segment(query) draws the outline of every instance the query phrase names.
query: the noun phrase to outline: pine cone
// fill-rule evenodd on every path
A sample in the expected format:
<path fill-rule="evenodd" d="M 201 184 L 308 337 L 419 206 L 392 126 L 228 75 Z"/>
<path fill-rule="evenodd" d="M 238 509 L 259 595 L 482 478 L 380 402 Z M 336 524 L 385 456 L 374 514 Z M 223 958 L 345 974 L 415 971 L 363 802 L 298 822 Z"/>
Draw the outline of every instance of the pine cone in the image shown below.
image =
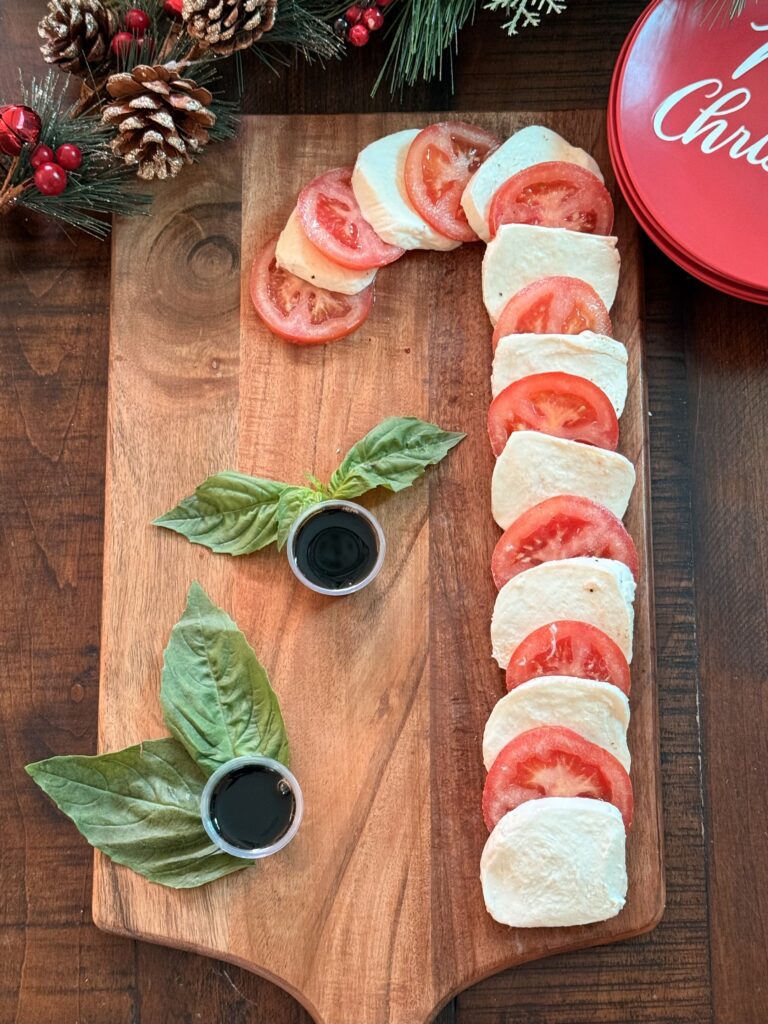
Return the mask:
<path fill-rule="evenodd" d="M 41 51 L 46 62 L 58 65 L 63 71 L 83 77 L 88 73 L 92 73 L 108 60 L 110 41 L 117 27 L 117 16 L 99 0 L 49 0 L 48 13 L 38 24 L 38 34 L 43 40 Z"/>
<path fill-rule="evenodd" d="M 112 151 L 128 164 L 138 164 L 138 176 L 143 179 L 172 177 L 204 147 L 209 137 L 208 129 L 215 123 L 216 115 L 207 109 L 212 99 L 211 93 L 191 80 L 181 78 L 178 71 L 170 65 L 138 65 L 130 72 L 114 74 L 107 80 L 107 92 L 116 101 L 104 108 L 103 123 L 117 127 L 118 134 L 111 144 Z"/>
<path fill-rule="evenodd" d="M 183 0 L 182 15 L 187 32 L 203 46 L 220 55 L 229 55 L 235 51 L 247 48 L 273 27 L 277 8 L 277 0 Z"/>

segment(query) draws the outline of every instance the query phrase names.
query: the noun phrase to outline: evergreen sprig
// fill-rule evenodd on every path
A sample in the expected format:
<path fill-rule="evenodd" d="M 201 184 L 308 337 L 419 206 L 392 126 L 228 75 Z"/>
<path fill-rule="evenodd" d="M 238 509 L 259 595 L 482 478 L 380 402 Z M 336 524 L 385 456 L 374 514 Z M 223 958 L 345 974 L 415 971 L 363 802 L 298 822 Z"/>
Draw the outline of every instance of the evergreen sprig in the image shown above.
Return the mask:
<path fill-rule="evenodd" d="M 21 83 L 18 102 L 35 109 L 42 121 L 41 141 L 53 149 L 65 142 L 78 146 L 84 158 L 79 169 L 69 173 L 67 189 L 60 196 L 45 196 L 32 186 L 34 171 L 29 162 L 34 147 L 25 146 L 19 158 L 0 157 L 1 182 L 5 183 L 0 198 L 0 212 L 4 212 L 3 195 L 10 199 L 6 206 L 22 206 L 52 217 L 98 238 L 105 238 L 111 227 L 104 215 L 114 214 L 133 215 L 146 212 L 151 200 L 150 196 L 136 189 L 134 171 L 122 164 L 115 164 L 108 147 L 112 132 L 110 128 L 103 126 L 98 118 L 87 116 L 73 116 L 76 106 L 66 102 L 66 80 L 50 70 L 42 80 L 33 79 L 28 85 Z"/>
<path fill-rule="evenodd" d="M 322 61 L 340 57 L 344 51 L 343 43 L 334 34 L 331 27 L 333 16 L 339 12 L 338 0 L 279 0 L 275 23 L 272 29 L 253 45 L 252 50 L 268 63 L 288 63 L 285 48 L 293 50 L 309 61 L 316 58 Z"/>
<path fill-rule="evenodd" d="M 391 6 L 390 26 L 385 30 L 391 44 L 373 89 L 374 94 L 386 77 L 390 79 L 391 92 L 402 91 L 404 86 L 412 86 L 420 78 L 428 80 L 436 76 L 441 78 L 446 64 L 452 79 L 452 58 L 458 47 L 458 32 L 474 16 L 477 0 L 400 0 Z"/>

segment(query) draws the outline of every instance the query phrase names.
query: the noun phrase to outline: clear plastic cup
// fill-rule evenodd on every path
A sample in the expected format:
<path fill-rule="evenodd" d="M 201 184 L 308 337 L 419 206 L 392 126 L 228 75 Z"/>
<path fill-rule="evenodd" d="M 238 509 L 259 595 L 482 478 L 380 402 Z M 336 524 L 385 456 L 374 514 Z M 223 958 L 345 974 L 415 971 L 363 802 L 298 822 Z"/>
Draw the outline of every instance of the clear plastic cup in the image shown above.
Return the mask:
<path fill-rule="evenodd" d="M 298 781 L 291 771 L 281 763 L 269 757 L 257 756 L 240 756 L 229 761 L 218 768 L 208 779 L 201 796 L 200 808 L 202 822 L 208 836 L 217 847 L 233 856 L 245 859 L 254 860 L 270 856 L 285 848 L 293 839 L 297 833 L 302 820 L 304 808 L 303 795 Z M 293 819 L 287 831 L 269 846 L 247 849 L 231 844 L 219 833 L 214 824 L 211 813 L 211 800 L 214 790 L 223 777 L 248 765 L 258 765 L 271 769 L 282 776 L 291 788 L 294 798 L 295 806 Z"/>
<path fill-rule="evenodd" d="M 351 501 L 331 499 L 312 506 L 299 515 L 290 528 L 286 545 L 287 556 L 291 569 L 299 580 L 307 587 L 317 593 L 334 597 L 350 595 L 360 591 L 374 580 L 381 570 L 386 552 L 386 540 L 381 526 L 375 515 L 363 506 Z M 327 588 L 314 582 L 305 575 L 297 561 L 295 545 L 298 534 L 304 524 L 312 517 L 329 508 L 346 509 L 359 515 L 366 520 L 374 532 L 377 543 L 377 556 L 374 565 L 365 577 L 348 586 L 339 588 Z"/>

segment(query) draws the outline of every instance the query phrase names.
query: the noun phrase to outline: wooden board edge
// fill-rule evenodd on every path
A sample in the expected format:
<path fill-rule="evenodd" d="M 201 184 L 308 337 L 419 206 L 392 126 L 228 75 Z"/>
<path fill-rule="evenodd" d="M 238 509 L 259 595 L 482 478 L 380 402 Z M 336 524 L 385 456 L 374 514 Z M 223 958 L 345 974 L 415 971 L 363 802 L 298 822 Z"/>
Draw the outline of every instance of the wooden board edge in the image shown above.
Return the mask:
<path fill-rule="evenodd" d="M 111 241 L 110 264 L 110 283 L 107 374 L 106 421 L 104 459 L 104 488 L 101 593 L 99 629 L 99 667 L 96 753 L 102 753 L 102 726 L 105 704 L 105 688 L 102 683 L 106 675 L 106 647 L 104 635 L 104 625 L 107 620 L 110 590 L 107 583 L 109 564 L 111 530 L 107 527 L 111 520 L 110 505 L 112 486 L 112 462 L 110 455 L 112 440 L 112 409 L 114 398 L 112 366 L 114 318 L 114 308 L 117 280 L 117 245 Z M 94 846 L 92 855 L 91 910 L 94 924 L 102 930 L 120 933 L 117 926 L 112 927 L 102 915 L 106 909 L 102 902 L 102 889 L 109 867 L 105 868 L 101 853 Z M 113 224 L 113 234 L 119 232 L 121 217 L 115 216 Z"/>

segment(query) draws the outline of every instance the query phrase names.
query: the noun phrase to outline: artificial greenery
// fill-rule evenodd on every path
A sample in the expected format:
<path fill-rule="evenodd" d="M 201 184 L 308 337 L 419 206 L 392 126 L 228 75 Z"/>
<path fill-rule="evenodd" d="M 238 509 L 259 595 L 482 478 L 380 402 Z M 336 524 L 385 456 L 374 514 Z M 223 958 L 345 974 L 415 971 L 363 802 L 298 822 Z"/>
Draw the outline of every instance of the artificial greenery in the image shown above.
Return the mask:
<path fill-rule="evenodd" d="M 0 168 L 2 172 L 0 196 L 0 213 L 15 204 L 55 218 L 97 237 L 105 237 L 111 227 L 103 215 L 116 213 L 128 215 L 145 212 L 151 200 L 150 196 L 136 188 L 134 171 L 122 164 L 115 164 L 107 148 L 110 131 L 94 117 L 73 117 L 74 107 L 65 101 L 66 83 L 51 69 L 40 82 L 34 78 L 28 85 L 20 84 L 19 102 L 34 109 L 40 116 L 42 123 L 41 141 L 53 149 L 65 141 L 77 145 L 83 154 L 83 163 L 78 170 L 70 173 L 67 190 L 59 196 L 44 195 L 31 186 L 33 170 L 29 163 L 32 147 L 25 146 L 17 160 L 0 154 Z"/>
<path fill-rule="evenodd" d="M 303 486 L 227 471 L 209 477 L 175 507 L 155 520 L 154 524 L 181 534 L 193 543 L 203 545 L 215 552 L 238 556 L 252 553 L 276 542 L 281 549 L 285 543 L 291 526 L 300 513 L 313 505 L 326 500 L 355 498 L 379 486 L 395 492 L 410 486 L 428 467 L 441 461 L 464 437 L 463 433 L 446 431 L 435 425 L 412 417 L 393 417 L 384 420 L 351 448 L 327 485 L 311 475 Z"/>
<path fill-rule="evenodd" d="M 222 97 L 222 83 L 218 73 L 221 56 L 208 49 L 186 31 L 186 21 L 167 14 L 162 0 L 102 0 L 101 9 L 108 11 L 116 30 L 124 26 L 126 12 L 134 7 L 147 11 L 152 30 L 116 53 L 110 48 L 100 50 L 99 65 L 91 66 L 83 52 L 76 60 L 63 61 L 57 49 L 45 51 L 51 40 L 58 41 L 67 23 L 46 24 L 46 18 L 62 18 L 61 10 L 75 11 L 77 0 L 70 0 L 70 8 L 50 4 L 47 15 L 41 2 L 41 34 L 45 59 L 55 64 L 42 79 L 21 86 L 18 94 L 0 102 L 0 106 L 20 104 L 33 108 L 43 122 L 39 141 L 54 150 L 63 141 L 80 147 L 84 160 L 78 170 L 68 172 L 66 189 L 59 195 L 44 195 L 35 185 L 30 159 L 37 143 L 25 145 L 18 158 L 0 152 L 0 215 L 20 206 L 55 218 L 101 239 L 110 232 L 109 214 L 131 215 L 147 212 L 152 196 L 133 187 L 137 171 L 136 160 L 126 163 L 111 153 L 110 144 L 116 137 L 116 126 L 102 124 L 101 114 L 112 101 L 108 92 L 110 76 L 131 71 L 141 65 L 168 65 L 213 95 L 207 108 L 216 118 L 206 135 L 211 143 L 231 137 L 236 132 L 238 102 Z M 289 63 L 291 54 L 324 60 L 342 55 L 344 44 L 333 34 L 331 17 L 338 4 L 329 0 L 279 0 L 273 27 L 250 46 L 270 67 Z M 242 87 L 241 51 L 235 52 L 239 81 Z M 79 80 L 79 96 L 73 99 L 69 84 Z"/>
<path fill-rule="evenodd" d="M 171 737 L 146 741 L 119 751 L 92 756 L 69 755 L 52 757 L 26 766 L 28 774 L 72 821 L 89 842 L 115 861 L 157 883 L 178 889 L 202 885 L 248 866 L 249 861 L 222 852 L 212 843 L 201 824 L 200 801 L 208 776 L 225 762 L 240 755 L 268 755 L 288 765 L 288 741 L 278 701 L 265 672 L 245 638 L 227 613 L 212 603 L 198 583 L 191 584 L 183 617 L 174 627 L 164 656 L 160 701 Z"/>

